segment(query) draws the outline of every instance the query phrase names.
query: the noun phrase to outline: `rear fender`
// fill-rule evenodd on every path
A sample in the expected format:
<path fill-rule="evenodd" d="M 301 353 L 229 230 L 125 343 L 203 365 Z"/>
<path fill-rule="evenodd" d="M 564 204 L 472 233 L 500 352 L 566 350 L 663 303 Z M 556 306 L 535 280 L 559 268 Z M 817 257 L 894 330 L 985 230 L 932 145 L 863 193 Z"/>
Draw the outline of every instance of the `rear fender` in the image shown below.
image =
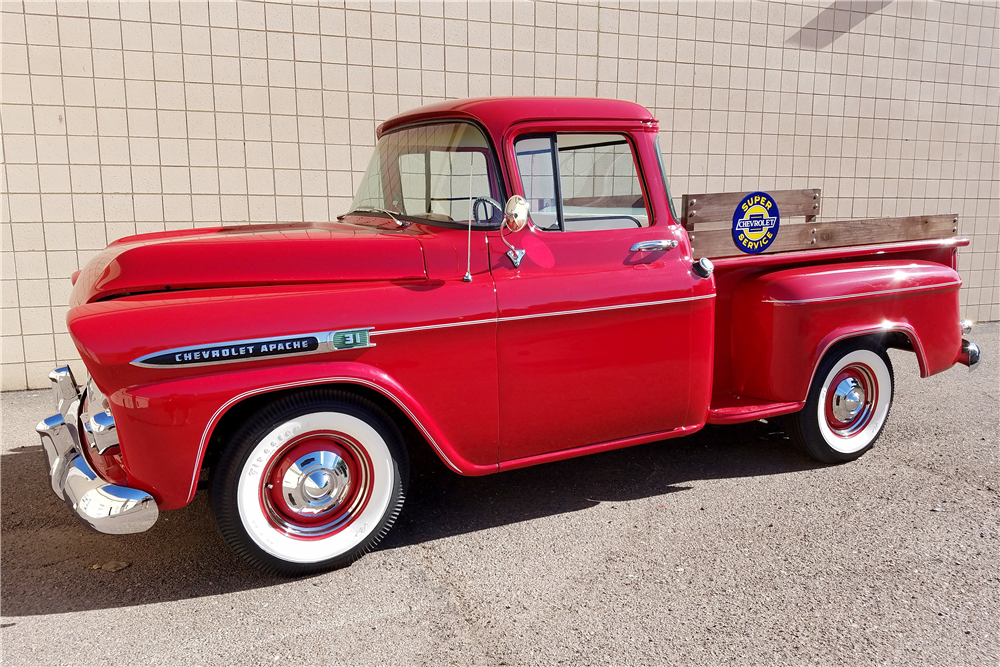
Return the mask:
<path fill-rule="evenodd" d="M 876 336 L 885 347 L 913 348 L 923 377 L 945 370 L 955 363 L 961 350 L 958 292 L 961 282 L 953 268 L 932 262 L 904 261 L 884 261 L 805 267 L 767 273 L 743 281 L 734 292 L 732 302 L 732 387 L 735 394 L 770 401 L 804 401 L 818 364 L 833 345 L 848 338 Z"/>
<path fill-rule="evenodd" d="M 419 429 L 445 465 L 463 475 L 481 475 L 497 471 L 496 465 L 475 464 L 462 457 L 437 426 L 418 400 L 390 375 L 379 369 L 360 363 L 328 363 L 263 368 L 182 379 L 123 389 L 110 396 L 121 441 L 128 444 L 123 449 L 129 484 L 151 492 L 161 509 L 168 510 L 184 506 L 193 499 L 200 471 L 212 433 L 225 414 L 243 401 L 273 392 L 323 385 L 363 386 L 375 391 L 392 401 Z"/>

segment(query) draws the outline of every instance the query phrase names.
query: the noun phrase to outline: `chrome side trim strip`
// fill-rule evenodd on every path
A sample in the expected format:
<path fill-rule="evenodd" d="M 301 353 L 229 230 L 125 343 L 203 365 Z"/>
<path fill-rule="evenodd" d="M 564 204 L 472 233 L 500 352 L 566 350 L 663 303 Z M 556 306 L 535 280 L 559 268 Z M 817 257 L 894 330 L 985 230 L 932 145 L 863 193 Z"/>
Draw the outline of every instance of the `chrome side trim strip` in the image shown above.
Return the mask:
<path fill-rule="evenodd" d="M 367 386 L 381 393 L 394 402 L 418 427 L 441 458 L 455 471 L 461 473 L 461 469 L 451 461 L 421 422 L 416 417 L 399 399 L 379 385 L 363 379 L 352 377 L 328 377 L 267 386 L 241 393 L 225 402 L 213 415 L 206 426 L 197 450 L 197 461 L 202 461 L 211 430 L 225 411 L 235 403 L 251 396 L 276 390 L 336 382 L 352 383 Z M 715 298 L 715 293 L 699 296 L 629 304 L 543 313 L 502 318 L 486 318 L 478 320 L 464 321 L 378 331 L 366 327 L 370 338 L 380 335 L 402 333 L 539 318 L 679 303 Z M 132 365 L 160 368 L 164 366 L 143 363 L 144 359 L 155 356 L 182 353 L 212 347 L 256 343 L 297 338 L 293 335 L 261 339 L 254 339 L 172 349 L 150 354 L 133 361 Z M 319 338 L 321 342 L 319 350 L 280 355 L 276 354 L 263 357 L 245 357 L 236 361 L 304 355 L 337 350 L 332 345 L 333 337 L 338 331 L 311 334 L 301 334 L 302 338 L 311 336 Z M 189 493 L 189 499 L 195 490 L 200 472 L 200 465 L 193 472 Z M 226 361 L 184 364 L 184 367 L 204 366 L 233 362 Z M 367 347 L 374 347 L 375 343 L 370 343 Z"/>
<path fill-rule="evenodd" d="M 715 298 L 716 294 L 698 296 L 628 304 L 619 304 L 610 306 L 540 313 L 525 315 L 443 323 L 431 325 L 419 326 L 370 332 L 371 337 L 388 334 L 407 333 L 421 331 L 455 327 L 506 322 L 540 318 L 579 314 L 671 304 Z"/>
<path fill-rule="evenodd" d="M 451 461 L 420 421 L 396 396 L 381 386 L 371 381 L 353 377 L 327 377 L 322 378 L 271 385 L 244 392 L 230 399 L 217 409 L 207 424 L 200 441 L 197 453 L 197 463 L 194 469 L 188 497 L 189 502 L 195 491 L 200 473 L 200 467 L 211 431 L 217 423 L 221 415 L 234 404 L 251 396 L 277 390 L 328 383 L 339 382 L 358 384 L 367 386 L 384 395 L 405 412 L 421 431 L 435 450 L 448 465 L 457 472 L 462 474 L 461 469 Z"/>
<path fill-rule="evenodd" d="M 504 317 L 442 323 L 377 331 L 372 327 L 312 333 L 296 334 L 263 338 L 219 342 L 173 348 L 150 353 L 132 361 L 131 365 L 148 368 L 181 368 L 200 367 L 248 361 L 320 354 L 348 349 L 362 349 L 376 346 L 370 339 L 382 335 L 404 333 L 541 318 L 672 304 L 715 298 L 715 294 L 636 303 Z M 280 353 L 254 354 L 252 347 L 270 343 L 315 339 L 316 348 Z M 172 356 L 203 354 L 206 350 L 213 352 L 229 347 L 238 356 L 228 356 L 224 358 L 217 354 L 209 361 L 179 359 L 174 363 L 151 363 L 151 360 Z M 337 347 L 334 341 L 337 334 L 365 331 L 369 338 L 368 344 L 343 348 Z M 244 348 L 251 348 L 248 353 Z"/>
<path fill-rule="evenodd" d="M 505 322 L 558 316 L 590 313 L 662 305 L 694 301 L 706 299 L 715 298 L 716 294 L 711 294 L 698 296 L 630 304 L 621 304 L 609 306 L 562 311 L 505 317 L 498 318 L 498 322 Z"/>
<path fill-rule="evenodd" d="M 498 321 L 495 317 L 477 320 L 463 321 L 444 323 L 432 325 L 419 326 L 378 331 L 373 330 L 370 335 L 375 336 L 389 334 L 405 333 L 428 330 L 484 324 L 496 323 Z"/>
<path fill-rule="evenodd" d="M 940 289 L 955 286 L 959 286 L 963 283 L 960 280 L 932 285 L 913 287 L 883 290 L 845 295 L 830 296 L 796 300 L 783 300 L 771 299 L 762 301 L 765 303 L 772 303 L 784 305 L 797 305 L 809 303 L 822 302 L 858 298 L 863 298 L 891 294 L 929 290 Z"/>

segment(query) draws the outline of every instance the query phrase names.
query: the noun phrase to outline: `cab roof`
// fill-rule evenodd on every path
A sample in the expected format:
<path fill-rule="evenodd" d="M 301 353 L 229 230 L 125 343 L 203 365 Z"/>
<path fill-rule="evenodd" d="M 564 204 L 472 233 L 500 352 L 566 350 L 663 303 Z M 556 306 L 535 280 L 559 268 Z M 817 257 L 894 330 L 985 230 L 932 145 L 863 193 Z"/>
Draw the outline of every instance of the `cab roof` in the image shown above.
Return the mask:
<path fill-rule="evenodd" d="M 517 122 L 539 120 L 629 120 L 655 122 L 650 112 L 644 107 L 636 103 L 620 100 L 592 98 L 540 97 L 492 97 L 454 100 L 446 101 L 413 109 L 393 116 L 381 124 L 376 131 L 378 137 L 400 126 L 422 121 L 452 118 L 476 120 L 497 138 L 503 135 L 509 126 Z"/>

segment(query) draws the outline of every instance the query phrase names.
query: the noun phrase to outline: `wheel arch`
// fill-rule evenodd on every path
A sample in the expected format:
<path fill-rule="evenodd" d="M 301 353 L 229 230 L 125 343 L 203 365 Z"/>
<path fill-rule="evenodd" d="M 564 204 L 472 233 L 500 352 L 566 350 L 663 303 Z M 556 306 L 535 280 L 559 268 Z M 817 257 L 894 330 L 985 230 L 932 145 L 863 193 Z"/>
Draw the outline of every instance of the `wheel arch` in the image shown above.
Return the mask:
<path fill-rule="evenodd" d="M 373 383 L 354 378 L 341 379 L 303 383 L 290 387 L 286 386 L 266 387 L 239 396 L 228 403 L 207 430 L 204 450 L 198 465 L 200 470 L 209 469 L 214 466 L 227 441 L 239 428 L 246 418 L 265 405 L 288 395 L 316 388 L 332 388 L 344 390 L 368 400 L 384 411 L 400 430 L 408 447 L 428 447 L 449 469 L 460 473 L 464 472 L 443 451 L 424 426 L 405 405 L 401 400 L 384 388 Z"/>
<path fill-rule="evenodd" d="M 812 386 L 817 370 L 830 353 L 850 343 L 869 342 L 887 349 L 898 349 L 914 352 L 917 359 L 921 377 L 927 377 L 927 359 L 918 334 L 914 328 L 904 323 L 884 323 L 876 326 L 846 328 L 832 333 L 822 340 L 812 361 L 809 381 L 806 387 L 806 392 Z"/>

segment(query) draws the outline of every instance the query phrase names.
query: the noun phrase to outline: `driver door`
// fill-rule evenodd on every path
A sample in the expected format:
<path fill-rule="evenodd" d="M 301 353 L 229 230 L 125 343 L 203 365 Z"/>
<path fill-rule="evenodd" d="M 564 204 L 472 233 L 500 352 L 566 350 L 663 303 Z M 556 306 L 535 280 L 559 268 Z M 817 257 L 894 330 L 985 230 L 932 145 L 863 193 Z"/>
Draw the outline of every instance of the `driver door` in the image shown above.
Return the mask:
<path fill-rule="evenodd" d="M 516 171 L 511 180 L 531 206 L 530 223 L 520 231 L 490 238 L 491 263 L 498 303 L 497 341 L 500 412 L 500 463 L 574 448 L 673 430 L 688 423 L 693 334 L 690 322 L 696 280 L 680 254 L 686 245 L 681 228 L 655 217 L 641 174 L 634 136 L 625 131 L 574 133 L 535 131 L 515 137 L 507 147 Z M 503 240 L 526 253 L 519 267 L 514 267 Z"/>

